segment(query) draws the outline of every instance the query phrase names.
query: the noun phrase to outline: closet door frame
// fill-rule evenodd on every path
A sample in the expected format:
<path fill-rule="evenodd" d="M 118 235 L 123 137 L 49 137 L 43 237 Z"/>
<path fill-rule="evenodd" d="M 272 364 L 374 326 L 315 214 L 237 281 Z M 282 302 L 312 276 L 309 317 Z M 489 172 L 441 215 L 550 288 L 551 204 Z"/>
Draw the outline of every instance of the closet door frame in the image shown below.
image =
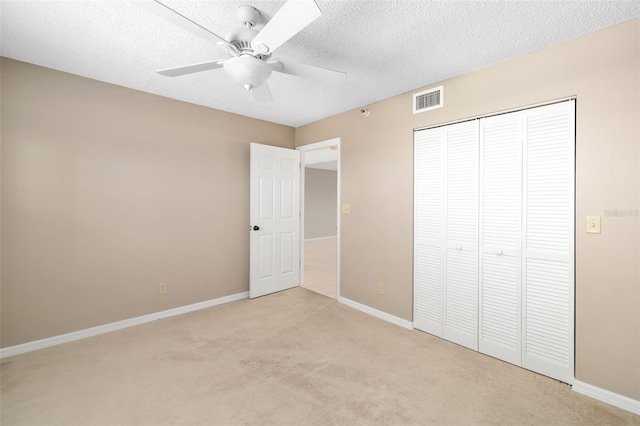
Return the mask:
<path fill-rule="evenodd" d="M 552 261 L 556 259 L 567 264 L 566 273 L 567 305 L 564 313 L 566 337 L 566 356 L 559 362 L 555 362 L 552 357 L 548 359 L 529 351 L 527 333 L 531 331 L 528 327 L 526 304 L 529 296 L 527 286 L 527 270 L 529 254 L 540 255 L 527 247 L 527 210 L 526 206 L 527 198 L 526 180 L 527 166 L 527 138 L 523 136 L 521 151 L 521 197 L 520 206 L 521 218 L 519 275 L 520 279 L 520 336 L 521 340 L 519 362 L 517 356 L 507 359 L 496 354 L 488 354 L 570 384 L 574 382 L 575 356 L 575 134 L 575 98 L 568 98 L 480 117 L 468 121 L 475 121 L 480 128 L 480 120 L 502 114 L 519 113 L 523 114 L 523 135 L 526 127 L 524 120 L 532 114 L 526 112 L 543 107 L 566 111 L 568 115 L 566 125 L 569 132 L 565 142 L 568 149 L 567 166 L 568 191 L 567 202 L 568 236 L 566 242 L 566 251 L 559 253 L 549 252 L 542 257 Z M 414 327 L 447 339 L 443 334 L 446 311 L 445 306 L 446 295 L 443 282 L 439 316 L 440 323 L 428 329 L 420 325 L 418 300 L 420 291 L 419 284 L 416 280 L 418 269 L 416 222 L 418 206 L 414 204 Z M 442 243 L 439 261 L 441 265 L 440 272 L 441 279 L 446 279 L 446 220 L 445 197 L 446 190 L 445 167 L 446 158 L 442 158 L 441 167 L 442 169 L 440 199 L 442 206 L 442 215 L 440 219 L 442 227 Z M 477 260 L 476 287 L 478 291 L 478 306 L 480 302 L 481 286 L 480 279 L 481 275 L 480 264 L 481 254 L 480 224 L 482 196 L 479 179 L 478 186 L 477 212 L 478 222 L 476 245 Z M 460 124 L 453 122 L 430 128 L 416 129 L 416 132 Z M 445 149 L 445 138 L 441 129 L 442 150 Z M 479 307 L 477 311 L 479 332 L 481 322 Z M 478 162 L 483 154 L 478 147 Z M 417 153 L 417 138 L 414 133 L 415 148 Z M 537 331 L 544 330 L 544 323 Z M 418 192 L 417 181 L 414 194 Z M 480 143 L 480 136 L 478 132 L 478 146 Z"/>

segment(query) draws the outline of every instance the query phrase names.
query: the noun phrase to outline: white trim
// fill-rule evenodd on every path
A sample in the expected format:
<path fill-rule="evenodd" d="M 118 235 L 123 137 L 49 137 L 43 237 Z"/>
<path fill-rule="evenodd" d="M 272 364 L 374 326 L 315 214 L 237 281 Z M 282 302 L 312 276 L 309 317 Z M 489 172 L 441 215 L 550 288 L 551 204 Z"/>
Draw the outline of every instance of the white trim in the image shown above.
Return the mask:
<path fill-rule="evenodd" d="M 340 279 L 340 273 L 341 265 L 340 261 L 341 255 L 341 166 L 341 138 L 337 137 L 332 139 L 301 146 L 295 148 L 302 153 L 309 151 L 334 146 L 338 146 L 337 159 L 337 209 L 336 213 L 337 217 L 336 236 L 336 292 L 337 298 L 339 298 L 341 286 Z M 300 201 L 301 216 L 300 225 L 300 248 L 304 247 L 304 217 L 305 219 L 304 204 L 305 170 L 304 155 L 301 155 L 301 159 L 300 190 L 301 194 Z M 304 285 L 304 250 L 300 250 L 300 285 Z"/>
<path fill-rule="evenodd" d="M 631 398 L 591 385 L 574 379 L 574 381 L 572 388 L 574 391 L 614 406 L 627 411 L 640 415 L 640 402 Z"/>
<path fill-rule="evenodd" d="M 248 298 L 249 292 L 244 292 L 192 304 L 155 313 L 145 315 L 111 323 L 52 337 L 26 343 L 5 348 L 0 348 L 0 359 L 48 347 L 110 332 L 146 323 L 165 318 L 183 314 L 239 300 Z"/>
<path fill-rule="evenodd" d="M 577 100 L 576 94 L 568 97 L 556 99 L 520 107 L 497 111 L 481 115 L 464 118 L 447 122 L 444 122 L 422 127 L 414 128 L 414 132 L 418 132 L 423 130 L 427 130 L 433 128 L 446 126 L 462 122 L 476 120 L 519 111 L 530 109 L 573 100 Z"/>
<path fill-rule="evenodd" d="M 305 238 L 304 241 L 309 241 L 324 240 L 331 239 L 335 239 L 338 237 L 335 235 L 331 236 L 320 237 L 310 238 Z"/>
<path fill-rule="evenodd" d="M 373 316 L 378 318 L 389 322 L 393 324 L 412 331 L 414 327 L 412 322 L 395 316 L 368 306 L 343 297 L 338 297 L 337 301 L 352 308 Z"/>

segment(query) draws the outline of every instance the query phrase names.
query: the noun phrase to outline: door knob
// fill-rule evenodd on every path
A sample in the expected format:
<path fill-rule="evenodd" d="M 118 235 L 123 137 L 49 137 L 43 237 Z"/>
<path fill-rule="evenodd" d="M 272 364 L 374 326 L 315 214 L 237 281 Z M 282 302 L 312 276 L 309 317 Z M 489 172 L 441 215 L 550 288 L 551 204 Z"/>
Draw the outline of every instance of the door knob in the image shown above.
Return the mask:
<path fill-rule="evenodd" d="M 499 249 L 494 252 L 498 255 L 502 255 L 503 254 L 503 250 Z"/>
<path fill-rule="evenodd" d="M 257 231 L 261 228 L 259 226 L 253 226 L 253 230 Z"/>
<path fill-rule="evenodd" d="M 463 248 L 461 244 L 457 244 L 459 245 L 456 245 L 456 249 L 458 250 L 462 250 L 462 248 Z"/>

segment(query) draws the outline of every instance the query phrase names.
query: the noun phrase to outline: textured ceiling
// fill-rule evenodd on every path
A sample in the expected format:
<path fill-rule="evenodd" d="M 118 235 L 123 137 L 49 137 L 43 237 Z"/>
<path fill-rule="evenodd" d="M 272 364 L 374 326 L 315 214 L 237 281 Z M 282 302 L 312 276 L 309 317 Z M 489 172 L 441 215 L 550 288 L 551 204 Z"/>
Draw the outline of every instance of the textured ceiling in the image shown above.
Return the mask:
<path fill-rule="evenodd" d="M 224 51 L 126 1 L 59 1 L 1 0 L 0 5 L 0 52 L 2 56 L 188 102 L 295 127 L 422 87 L 640 16 L 640 0 L 622 1 L 317 1 L 323 15 L 275 52 L 274 57 L 346 72 L 346 81 L 333 86 L 275 72 L 268 80 L 274 100 L 266 104 L 259 104 L 220 69 L 173 78 L 158 75 L 155 70 L 228 57 Z M 238 6 L 248 4 L 258 8 L 267 19 L 275 14 L 285 1 L 229 0 L 184 1 L 166 0 L 165 4 L 221 36 L 238 26 L 236 11 Z"/>

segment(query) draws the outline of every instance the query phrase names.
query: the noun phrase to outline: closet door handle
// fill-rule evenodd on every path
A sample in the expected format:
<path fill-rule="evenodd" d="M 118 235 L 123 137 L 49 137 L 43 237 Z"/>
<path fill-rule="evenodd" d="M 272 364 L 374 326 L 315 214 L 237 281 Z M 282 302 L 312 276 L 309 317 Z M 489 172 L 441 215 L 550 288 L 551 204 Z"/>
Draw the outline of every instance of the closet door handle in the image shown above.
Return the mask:
<path fill-rule="evenodd" d="M 462 250 L 462 248 L 463 248 L 461 244 L 457 244 L 456 247 L 457 250 Z"/>
<path fill-rule="evenodd" d="M 503 250 L 499 249 L 498 249 L 494 252 L 498 255 L 502 255 L 503 254 Z"/>

